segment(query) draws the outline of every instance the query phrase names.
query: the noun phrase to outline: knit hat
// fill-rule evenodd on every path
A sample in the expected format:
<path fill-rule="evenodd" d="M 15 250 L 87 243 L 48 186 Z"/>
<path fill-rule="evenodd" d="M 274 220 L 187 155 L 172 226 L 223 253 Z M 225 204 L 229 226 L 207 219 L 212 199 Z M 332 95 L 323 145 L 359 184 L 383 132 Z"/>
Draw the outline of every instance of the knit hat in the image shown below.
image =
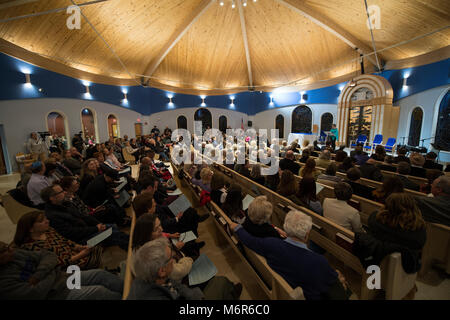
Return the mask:
<path fill-rule="evenodd" d="M 410 159 L 411 165 L 422 167 L 424 165 L 425 161 L 425 158 L 420 154 L 415 152 L 410 155 Z"/>

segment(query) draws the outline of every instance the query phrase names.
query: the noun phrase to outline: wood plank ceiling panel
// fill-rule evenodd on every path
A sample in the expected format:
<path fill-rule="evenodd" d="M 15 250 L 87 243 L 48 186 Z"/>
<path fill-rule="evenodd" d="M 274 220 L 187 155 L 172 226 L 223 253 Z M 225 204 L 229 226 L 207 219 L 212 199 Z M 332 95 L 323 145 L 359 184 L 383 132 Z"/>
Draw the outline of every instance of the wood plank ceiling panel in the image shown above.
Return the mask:
<path fill-rule="evenodd" d="M 238 10 L 216 3 L 205 12 L 200 20 L 195 23 L 166 57 L 155 72 L 153 76 L 158 78 L 161 83 L 183 87 L 189 87 L 197 89 L 208 88 L 222 88 L 248 86 L 248 79 L 245 55 Z"/>
<path fill-rule="evenodd" d="M 450 0 L 369 0 L 368 5 L 377 5 L 380 9 L 380 19 L 381 29 L 373 29 L 377 50 L 382 49 L 412 38 L 423 35 L 443 27 L 450 25 Z M 332 20 L 372 48 L 372 42 L 370 32 L 366 25 L 367 17 L 363 0 L 335 0 L 331 1 L 315 0 L 300 1 L 296 0 L 286 0 L 287 2 L 298 3 L 309 6 L 327 18 Z M 381 53 L 385 60 L 391 60 L 408 58 L 430 52 L 446 46 L 450 44 L 450 29 L 393 49 L 387 50 Z"/>

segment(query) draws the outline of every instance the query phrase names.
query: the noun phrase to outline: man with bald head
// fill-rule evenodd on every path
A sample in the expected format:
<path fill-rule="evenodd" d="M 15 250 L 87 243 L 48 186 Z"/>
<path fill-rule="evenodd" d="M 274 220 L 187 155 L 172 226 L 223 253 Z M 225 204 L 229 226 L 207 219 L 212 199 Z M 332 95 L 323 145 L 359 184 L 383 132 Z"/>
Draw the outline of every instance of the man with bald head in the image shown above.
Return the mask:
<path fill-rule="evenodd" d="M 292 150 L 288 150 L 285 155 L 285 158 L 279 161 L 279 168 L 282 170 L 289 170 L 295 175 L 297 175 L 300 169 L 300 165 L 294 161 L 294 153 Z"/>
<path fill-rule="evenodd" d="M 450 227 L 450 176 L 441 176 L 436 179 L 433 182 L 431 191 L 434 197 L 416 197 L 416 201 L 422 213 L 424 220 L 428 222 L 443 224 Z"/>

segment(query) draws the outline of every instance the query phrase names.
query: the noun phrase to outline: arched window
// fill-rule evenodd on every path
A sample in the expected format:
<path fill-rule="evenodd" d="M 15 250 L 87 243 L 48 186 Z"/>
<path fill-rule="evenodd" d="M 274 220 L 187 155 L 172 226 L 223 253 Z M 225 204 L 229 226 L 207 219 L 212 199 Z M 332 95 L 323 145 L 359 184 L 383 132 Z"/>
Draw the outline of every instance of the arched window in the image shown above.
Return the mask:
<path fill-rule="evenodd" d="M 438 118 L 435 136 L 435 140 L 434 145 L 437 149 L 445 151 L 450 151 L 450 91 L 447 92 L 441 102 L 439 108 Z"/>
<path fill-rule="evenodd" d="M 60 137 L 65 136 L 66 134 L 64 119 L 64 118 L 60 113 L 56 112 L 52 112 L 48 114 L 47 118 L 48 130 L 52 136 L 57 135 Z"/>
<path fill-rule="evenodd" d="M 118 120 L 115 115 L 111 114 L 108 117 L 108 129 L 109 137 L 117 138 L 120 136 L 119 131 L 119 125 Z"/>
<path fill-rule="evenodd" d="M 312 127 L 312 113 L 310 108 L 305 105 L 301 105 L 297 107 L 293 110 L 292 117 L 292 127 L 291 132 L 294 133 L 311 133 Z"/>
<path fill-rule="evenodd" d="M 181 115 L 177 119 L 177 128 L 180 129 L 186 129 L 187 131 L 187 121 L 186 117 Z"/>
<path fill-rule="evenodd" d="M 94 114 L 91 109 L 85 108 L 84 108 L 81 113 L 82 123 L 82 130 L 84 137 L 85 138 L 90 137 L 91 139 L 96 141 L 96 132 L 95 127 L 96 129 Z"/>
<path fill-rule="evenodd" d="M 416 107 L 413 111 L 411 116 L 409 134 L 408 145 L 415 146 L 419 146 L 421 132 L 423 116 L 423 112 L 421 108 L 420 107 Z"/>
<path fill-rule="evenodd" d="M 321 117 L 321 128 L 320 130 L 324 132 L 330 131 L 332 129 L 333 119 L 333 115 L 330 113 L 324 113 Z"/>
<path fill-rule="evenodd" d="M 226 133 L 227 125 L 227 120 L 226 116 L 220 116 L 219 119 L 219 130 L 224 133 Z"/>
<path fill-rule="evenodd" d="M 279 134 L 279 138 L 284 138 L 284 117 L 282 115 L 278 115 L 275 120 L 275 129 L 277 129 Z"/>
<path fill-rule="evenodd" d="M 194 120 L 197 121 L 201 121 L 202 123 L 202 135 L 208 128 L 212 128 L 212 117 L 210 111 L 204 108 L 201 108 L 197 110 L 194 115 Z"/>

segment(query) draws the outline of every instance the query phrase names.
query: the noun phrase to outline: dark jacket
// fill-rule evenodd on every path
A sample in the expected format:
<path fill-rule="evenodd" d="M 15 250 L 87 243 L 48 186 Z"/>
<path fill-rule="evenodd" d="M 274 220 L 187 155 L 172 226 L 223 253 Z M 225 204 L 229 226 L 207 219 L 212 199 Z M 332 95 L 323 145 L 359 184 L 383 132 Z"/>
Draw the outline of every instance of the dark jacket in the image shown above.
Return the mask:
<path fill-rule="evenodd" d="M 65 205 L 59 205 L 47 204 L 45 208 L 45 212 L 48 219 L 49 219 L 50 225 L 53 228 L 59 233 L 66 238 L 78 243 L 83 244 L 98 232 L 98 228 L 96 227 L 100 222 L 91 216 L 81 214 L 75 207 L 69 206 L 69 204 Z"/>
<path fill-rule="evenodd" d="M 0 265 L 0 300 L 33 300 L 56 299 L 65 299 L 69 293 L 66 283 L 67 279 L 67 275 L 60 271 L 57 256 L 53 253 L 46 250 L 38 251 L 31 251 L 19 249 L 15 249 L 14 256 L 14 260 L 3 265 Z M 40 281 L 35 285 L 31 285 L 28 280 L 32 277 Z"/>
<path fill-rule="evenodd" d="M 421 167 L 411 166 L 411 168 L 410 175 L 413 176 L 417 177 L 426 178 L 426 169 L 425 169 Z"/>
<path fill-rule="evenodd" d="M 405 176 L 401 175 L 398 175 L 398 176 L 401 180 L 403 183 L 405 189 L 411 189 L 409 190 L 419 191 L 420 187 L 419 185 L 415 183 L 410 180 Z"/>
<path fill-rule="evenodd" d="M 63 164 L 74 174 L 79 175 L 81 171 L 82 166 L 81 162 L 77 160 L 74 158 L 67 158 L 69 159 L 64 159 Z"/>
<path fill-rule="evenodd" d="M 279 168 L 282 170 L 290 170 L 294 175 L 298 175 L 300 169 L 300 165 L 292 160 L 284 158 L 285 159 L 280 160 L 279 164 Z"/>
<path fill-rule="evenodd" d="M 383 181 L 383 176 L 381 173 L 380 169 L 379 169 L 373 164 L 364 163 L 364 164 L 360 166 L 361 176 L 364 178 L 377 181 Z"/>
<path fill-rule="evenodd" d="M 408 162 L 406 163 L 410 164 L 410 159 L 408 157 L 404 156 L 398 156 L 394 158 L 394 162 L 396 163 L 403 162 Z"/>
<path fill-rule="evenodd" d="M 435 162 L 432 160 L 428 160 L 430 159 L 426 160 L 424 166 L 423 164 L 423 168 L 428 169 L 434 169 L 442 171 L 443 169 L 443 165 Z"/>
<path fill-rule="evenodd" d="M 289 284 L 292 288 L 301 287 L 307 300 L 317 300 L 329 298 L 327 294 L 337 281 L 337 273 L 330 266 L 327 260 L 321 255 L 309 250 L 296 246 L 278 238 L 258 238 L 251 235 L 243 228 L 239 228 L 236 233 L 243 244 L 260 255 L 266 258 L 268 264 L 273 270 L 281 275 Z"/>
<path fill-rule="evenodd" d="M 110 185 L 105 181 L 104 175 L 98 175 L 94 180 L 89 183 L 83 192 L 82 199 L 84 203 L 93 208 L 97 207 L 107 200 L 111 200 L 114 194 L 112 190 Z"/>
<path fill-rule="evenodd" d="M 247 216 L 244 223 L 242 225 L 247 232 L 253 236 L 261 238 L 267 237 L 282 238 L 272 225 L 268 223 L 264 223 L 260 225 L 254 224 Z"/>
<path fill-rule="evenodd" d="M 355 255 L 359 257 L 364 268 L 366 268 L 371 265 L 379 265 L 385 256 L 395 252 L 401 252 L 402 265 L 405 272 L 410 274 L 419 271 L 421 267 L 421 259 L 422 249 L 426 240 L 426 228 L 415 231 L 408 231 L 398 228 L 392 228 L 377 221 L 376 218 L 377 211 L 370 216 L 368 221 L 369 233 L 356 233 L 355 237 L 355 241 L 353 249 Z"/>
<path fill-rule="evenodd" d="M 194 288 L 192 289 L 183 284 L 177 283 L 173 283 L 171 287 L 175 290 L 171 290 L 167 287 L 159 285 L 155 283 L 149 283 L 140 279 L 135 279 L 132 283 L 127 300 L 199 300 L 204 297 L 202 291 L 198 288 Z"/>
<path fill-rule="evenodd" d="M 352 188 L 354 194 L 361 197 L 368 199 L 373 200 L 372 192 L 376 189 L 365 185 L 347 180 L 345 182 L 349 183 Z"/>
<path fill-rule="evenodd" d="M 450 197 L 442 195 L 435 197 L 415 197 L 418 206 L 422 213 L 423 219 L 428 222 L 435 223 L 443 224 L 450 227 Z"/>

